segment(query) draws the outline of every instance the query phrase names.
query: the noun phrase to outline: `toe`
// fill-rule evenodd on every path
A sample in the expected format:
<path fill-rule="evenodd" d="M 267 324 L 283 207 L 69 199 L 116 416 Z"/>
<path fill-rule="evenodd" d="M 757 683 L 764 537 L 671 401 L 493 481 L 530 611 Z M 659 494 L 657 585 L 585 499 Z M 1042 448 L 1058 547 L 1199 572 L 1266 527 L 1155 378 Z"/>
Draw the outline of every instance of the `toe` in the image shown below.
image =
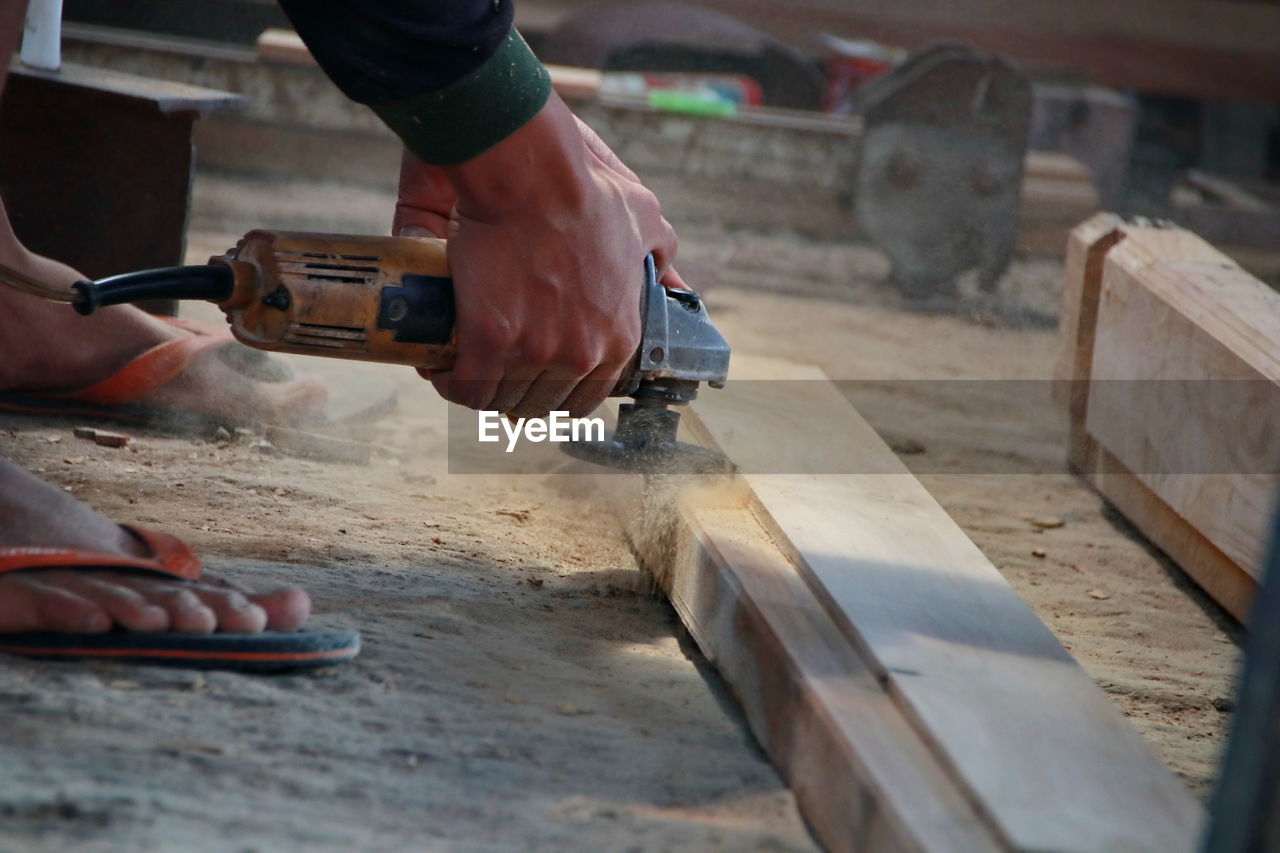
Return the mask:
<path fill-rule="evenodd" d="M 243 594 L 238 591 L 201 586 L 192 590 L 205 606 L 212 610 L 216 617 L 219 630 L 226 632 L 252 634 L 261 632 L 266 628 L 268 620 L 267 612 L 260 606 L 252 602 Z"/>
<path fill-rule="evenodd" d="M 284 631 L 298 630 L 306 621 L 310 614 L 311 604 L 310 598 L 304 590 L 298 587 L 285 587 L 268 593 L 253 595 L 250 599 L 265 611 L 267 616 L 267 627 L 273 630 Z"/>
<path fill-rule="evenodd" d="M 112 628 L 111 616 L 98 604 L 74 593 L 55 587 L 43 585 L 36 585 L 44 587 L 40 592 L 40 601 L 36 611 L 44 624 L 43 630 L 62 633 L 80 633 L 93 634 L 104 633 Z"/>
<path fill-rule="evenodd" d="M 190 633 L 199 634 L 212 633 L 218 626 L 217 616 L 213 610 L 204 604 L 194 591 L 186 588 L 168 588 L 163 591 L 155 601 L 167 611 L 169 618 L 170 630 L 181 633 Z"/>
<path fill-rule="evenodd" d="M 218 576 L 211 575 L 199 584 L 183 584 L 144 577 L 125 577 L 123 581 L 155 603 L 165 607 L 171 618 L 171 630 L 207 632 L 217 629 L 237 633 L 256 633 L 266 629 L 286 631 L 298 630 L 310 614 L 310 597 L 299 587 L 287 587 L 260 594 L 252 593 Z"/>
<path fill-rule="evenodd" d="M 75 593 L 44 582 L 33 576 L 22 577 L 12 576 L 0 580 L 0 632 L 8 633 L 27 632 L 82 633 L 101 633 L 111 629 L 111 617 L 96 603 Z"/>
<path fill-rule="evenodd" d="M 149 603 L 163 609 L 168 616 L 168 630 L 183 633 L 211 633 L 218 628 L 218 618 L 213 609 L 207 606 L 196 593 L 196 585 L 181 581 L 159 579 L 142 575 L 135 576 L 121 575 L 118 581 L 141 595 Z"/>

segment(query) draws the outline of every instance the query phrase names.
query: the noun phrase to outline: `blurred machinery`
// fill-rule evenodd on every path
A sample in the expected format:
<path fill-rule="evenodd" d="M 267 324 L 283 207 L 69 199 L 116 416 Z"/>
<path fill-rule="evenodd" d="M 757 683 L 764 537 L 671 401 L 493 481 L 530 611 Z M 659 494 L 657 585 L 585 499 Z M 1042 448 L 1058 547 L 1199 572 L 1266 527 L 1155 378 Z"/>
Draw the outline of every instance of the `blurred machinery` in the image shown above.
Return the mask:
<path fill-rule="evenodd" d="M 1018 203 L 1030 123 L 1032 97 L 1030 83 L 1005 60 L 958 45 L 942 45 L 917 52 L 897 67 L 860 88 L 854 105 L 864 124 L 851 200 L 852 210 L 863 232 L 893 260 L 892 279 L 908 297 L 925 298 L 954 291 L 956 279 L 973 270 L 982 289 L 990 291 L 1011 260 L 1015 245 Z"/>
<path fill-rule="evenodd" d="M 990 290 L 1010 262 L 1014 249 L 1023 157 L 1028 141 L 1032 101 L 1030 84 L 1006 61 L 956 44 L 926 48 L 898 63 L 900 52 L 870 44 L 827 39 L 830 56 L 825 77 L 814 63 L 753 28 L 719 12 L 673 2 L 643 2 L 584 9 L 567 17 L 538 46 L 544 61 L 599 69 L 742 74 L 755 80 L 762 90 L 764 106 L 815 109 L 822 101 L 829 110 L 860 114 L 864 125 L 849 206 L 864 234 L 892 258 L 894 282 L 912 299 L 951 294 L 960 276 L 973 270 L 981 286 Z"/>

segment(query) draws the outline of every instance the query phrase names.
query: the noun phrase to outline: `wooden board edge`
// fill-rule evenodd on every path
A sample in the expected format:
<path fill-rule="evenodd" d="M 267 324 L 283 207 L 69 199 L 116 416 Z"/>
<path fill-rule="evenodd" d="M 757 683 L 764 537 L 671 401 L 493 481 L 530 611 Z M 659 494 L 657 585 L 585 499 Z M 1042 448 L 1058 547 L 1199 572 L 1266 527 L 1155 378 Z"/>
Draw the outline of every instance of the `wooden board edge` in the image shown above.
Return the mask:
<path fill-rule="evenodd" d="M 1057 358 L 1055 368 L 1054 398 L 1067 410 L 1069 420 L 1067 454 L 1068 467 L 1078 471 L 1087 470 L 1091 464 L 1084 428 L 1103 269 L 1106 255 L 1123 237 L 1121 217 L 1111 213 L 1100 213 L 1074 228 L 1069 237 L 1064 266 Z"/>
<path fill-rule="evenodd" d="M 1003 851 L 1011 849 L 969 801 L 903 715 L 867 663 L 852 648 L 795 569 L 775 547 L 748 507 L 709 509 L 685 500 L 677 512 L 663 499 L 660 511 L 641 513 L 628 529 L 636 558 L 659 582 L 695 641 L 731 687 L 756 738 L 793 791 L 804 816 L 823 845 L 832 851 Z"/>
<path fill-rule="evenodd" d="M 1125 247 L 1108 255 L 1108 265 L 1121 268 L 1156 299 L 1197 326 L 1205 337 L 1216 342 L 1257 377 L 1280 381 L 1280 360 L 1274 345 L 1280 325 L 1280 295 L 1195 231 L 1175 226 L 1125 224 Z M 1280 235 L 1280 218 L 1276 228 Z"/>
<path fill-rule="evenodd" d="M 238 110 L 248 105 L 250 99 L 243 94 L 72 62 L 64 62 L 58 71 L 47 71 L 15 63 L 11 71 L 10 83 L 34 88 L 38 91 L 75 91 L 92 94 L 96 100 L 119 109 L 164 116 L 185 116 L 190 119 L 223 110 Z"/>
<path fill-rule="evenodd" d="M 1145 476 L 1134 471 L 1088 428 L 1087 382 L 1075 382 L 1074 387 L 1086 395 L 1086 401 L 1072 412 L 1069 459 L 1072 467 L 1204 591 L 1237 620 L 1246 623 L 1258 585 L 1239 555 L 1226 552 L 1183 514 L 1187 510 L 1170 503 L 1154 490 Z M 1134 222 L 1121 225 L 1123 242 L 1117 241 L 1118 248 L 1105 254 L 1103 262 L 1108 272 L 1122 272 L 1131 284 L 1200 329 L 1207 338 L 1224 348 L 1246 368 L 1257 371 L 1258 367 L 1230 333 L 1234 330 L 1219 320 L 1206 329 L 1204 316 L 1177 291 L 1161 284 L 1153 273 L 1172 264 L 1174 280 L 1197 273 L 1201 264 L 1215 273 L 1215 287 L 1222 279 L 1266 288 L 1199 235 L 1182 228 Z M 1097 304 L 1095 300 L 1094 337 L 1089 349 L 1096 347 Z"/>
<path fill-rule="evenodd" d="M 1246 624 L 1258 585 L 1254 579 L 1166 503 L 1108 451 L 1089 437 L 1091 465 L 1084 478 L 1117 510 L 1213 599 L 1237 620 Z"/>

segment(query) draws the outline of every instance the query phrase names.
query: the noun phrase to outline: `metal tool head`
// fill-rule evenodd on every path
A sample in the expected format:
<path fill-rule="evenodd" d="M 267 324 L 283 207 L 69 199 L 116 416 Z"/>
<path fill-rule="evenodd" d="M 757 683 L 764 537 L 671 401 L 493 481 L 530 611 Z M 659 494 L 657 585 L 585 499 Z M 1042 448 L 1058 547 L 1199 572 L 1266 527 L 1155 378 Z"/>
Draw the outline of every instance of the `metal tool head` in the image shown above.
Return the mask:
<path fill-rule="evenodd" d="M 617 429 L 606 433 L 603 441 L 575 441 L 564 444 L 565 452 L 581 460 L 614 468 L 646 474 L 708 474 L 733 472 L 733 465 L 724 455 L 711 449 L 675 440 L 681 413 L 660 403 L 655 405 L 638 401 L 631 404 L 622 404 L 619 409 Z"/>
<path fill-rule="evenodd" d="M 642 336 L 635 358 L 614 392 L 614 396 L 631 396 L 644 381 L 662 380 L 691 382 L 692 393 L 687 396 L 674 395 L 668 402 L 687 402 L 696 396 L 696 382 L 706 382 L 714 388 L 722 387 L 727 378 L 731 350 L 725 339 L 710 322 L 706 307 L 698 293 L 689 289 L 668 288 L 658 281 L 653 257 L 649 254 L 644 263 L 645 285 L 641 297 Z"/>
<path fill-rule="evenodd" d="M 700 297 L 693 291 L 666 287 L 657 281 L 654 260 L 650 255 L 645 262 L 646 285 L 642 294 L 642 338 L 634 361 L 613 395 L 633 397 L 634 403 L 620 405 L 617 429 L 600 441 L 576 441 L 563 444 L 564 451 L 577 458 L 606 466 L 644 473 L 690 474 L 730 472 L 733 465 L 719 452 L 675 440 L 681 414 L 668 406 L 684 405 L 696 398 L 700 382 L 706 382 L 714 388 L 722 388 L 727 378 L 730 350 L 726 340 L 710 322 Z"/>

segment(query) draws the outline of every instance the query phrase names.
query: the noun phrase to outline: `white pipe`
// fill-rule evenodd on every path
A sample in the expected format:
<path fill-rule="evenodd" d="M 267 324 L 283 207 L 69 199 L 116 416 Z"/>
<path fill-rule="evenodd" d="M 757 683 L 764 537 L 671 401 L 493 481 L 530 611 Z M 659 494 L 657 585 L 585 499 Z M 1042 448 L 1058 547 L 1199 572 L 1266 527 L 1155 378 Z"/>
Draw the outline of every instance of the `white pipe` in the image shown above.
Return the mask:
<path fill-rule="evenodd" d="M 55 71 L 59 69 L 61 62 L 60 48 L 61 34 L 62 0 L 29 0 L 20 55 L 23 64 L 40 69 Z"/>

